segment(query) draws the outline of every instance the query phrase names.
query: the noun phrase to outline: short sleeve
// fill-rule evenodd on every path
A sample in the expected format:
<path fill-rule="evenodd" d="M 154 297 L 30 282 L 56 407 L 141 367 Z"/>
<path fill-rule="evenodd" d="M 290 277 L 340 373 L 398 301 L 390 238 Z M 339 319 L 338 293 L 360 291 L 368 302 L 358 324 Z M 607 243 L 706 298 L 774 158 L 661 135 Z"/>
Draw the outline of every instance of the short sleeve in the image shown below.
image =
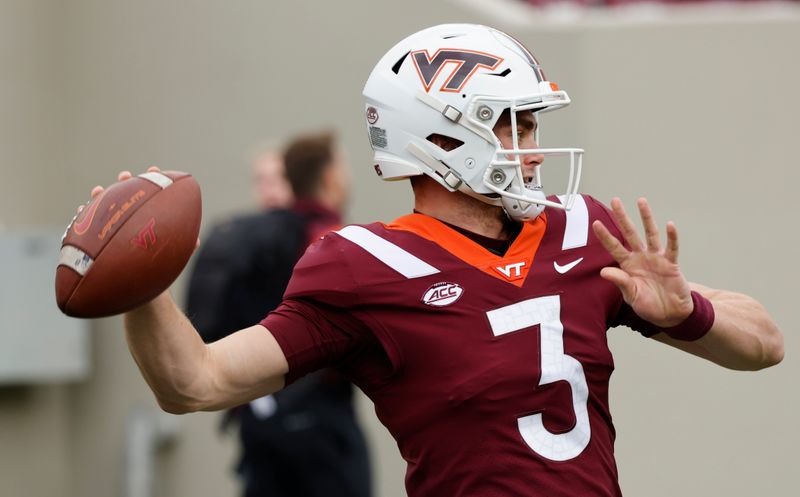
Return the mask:
<path fill-rule="evenodd" d="M 623 301 L 611 326 L 626 326 L 636 331 L 645 337 L 650 338 L 664 330 L 637 315 L 630 306 Z"/>
<path fill-rule="evenodd" d="M 392 372 L 392 367 L 381 343 L 370 328 L 359 316 L 363 315 L 358 306 L 359 291 L 347 259 L 348 242 L 338 235 L 331 232 L 310 246 L 295 267 L 281 305 L 260 322 L 274 335 L 288 362 L 290 368 L 286 378 L 287 384 L 317 369 L 333 367 L 347 374 L 355 383 L 368 384 L 380 381 Z"/>
<path fill-rule="evenodd" d="M 306 300 L 294 299 L 286 300 L 260 323 L 272 333 L 282 350 L 289 365 L 289 372 L 286 378 L 288 384 L 313 371 L 328 367 L 337 367 L 349 357 L 355 355 L 372 341 L 371 333 L 362 322 L 343 310 Z"/>
<path fill-rule="evenodd" d="M 357 304 L 358 289 L 345 253 L 347 247 L 345 239 L 334 233 L 329 233 L 311 245 L 297 263 L 284 295 L 284 299 L 310 299 L 318 303 L 340 307 L 348 308 Z"/>

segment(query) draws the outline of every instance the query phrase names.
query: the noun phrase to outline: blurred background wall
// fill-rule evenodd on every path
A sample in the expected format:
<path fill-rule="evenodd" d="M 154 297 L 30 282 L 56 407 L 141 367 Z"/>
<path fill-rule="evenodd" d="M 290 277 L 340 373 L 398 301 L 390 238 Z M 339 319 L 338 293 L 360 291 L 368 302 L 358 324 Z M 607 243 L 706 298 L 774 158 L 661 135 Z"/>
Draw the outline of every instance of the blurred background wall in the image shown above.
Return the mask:
<path fill-rule="evenodd" d="M 278 140 L 302 129 L 337 126 L 356 174 L 349 221 L 389 220 L 410 210 L 410 192 L 406 183 L 382 184 L 373 174 L 363 124 L 361 88 L 374 63 L 394 42 L 422 27 L 443 22 L 481 22 L 507 30 L 525 42 L 541 60 L 550 79 L 569 91 L 574 103 L 545 121 L 544 143 L 586 148 L 583 189 L 606 202 L 618 194 L 631 208 L 637 196 L 647 194 L 661 223 L 674 219 L 681 233 L 683 269 L 690 279 L 751 294 L 767 305 L 786 335 L 786 359 L 780 366 L 757 374 L 729 372 L 648 341 L 623 328 L 609 333 L 617 365 L 610 398 L 618 432 L 617 452 L 623 490 L 630 496 L 799 496 L 796 447 L 800 446 L 797 338 L 798 227 L 795 194 L 800 175 L 796 150 L 800 104 L 800 11 L 795 4 L 748 2 L 744 5 L 664 10 L 653 6 L 593 14 L 562 7 L 540 10 L 509 1 L 441 0 L 302 2 L 216 1 L 0 0 L 0 229 L 9 234 L 33 229 L 60 232 L 93 185 L 113 183 L 119 169 L 142 171 L 150 165 L 193 172 L 204 188 L 204 228 L 228 214 L 250 208 L 247 151 L 263 140 Z M 218 414 L 161 415 L 127 351 L 118 317 L 90 322 L 90 372 L 73 381 L 8 382 L 0 386 L 0 495 L 4 497 L 100 497 L 125 495 L 126 433 L 137 416 L 152 417 L 172 438 L 156 452 L 155 496 L 236 495 L 232 466 L 236 440 L 217 434 Z M 403 496 L 403 466 L 393 442 L 375 420 L 368 399 L 360 399 L 360 416 L 368 427 L 381 497 Z M 47 288 L 30 307 L 51 310 L 54 298 Z M 0 279 L 9 279 L 11 262 L 0 260 Z M 172 291 L 180 301 L 186 281 L 179 278 Z"/>

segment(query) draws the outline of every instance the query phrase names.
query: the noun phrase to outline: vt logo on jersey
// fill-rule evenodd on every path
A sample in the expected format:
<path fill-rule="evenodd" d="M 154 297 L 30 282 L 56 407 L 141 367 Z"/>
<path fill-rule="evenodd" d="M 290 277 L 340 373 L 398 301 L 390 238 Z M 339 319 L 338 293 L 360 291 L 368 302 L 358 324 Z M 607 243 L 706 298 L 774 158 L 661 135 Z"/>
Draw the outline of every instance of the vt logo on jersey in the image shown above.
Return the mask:
<path fill-rule="evenodd" d="M 498 266 L 494 266 L 494 269 L 502 275 L 507 281 L 514 281 L 524 277 L 527 273 L 529 268 L 526 260 L 521 261 Z"/>
<path fill-rule="evenodd" d="M 439 282 L 428 288 L 421 299 L 423 303 L 432 306 L 441 307 L 453 304 L 460 298 L 463 293 L 463 290 L 461 286 L 455 283 L 447 282 Z"/>
<path fill-rule="evenodd" d="M 504 60 L 500 57 L 476 51 L 456 49 L 438 49 L 432 58 L 427 50 L 423 50 L 411 52 L 411 56 L 421 80 L 427 92 L 429 92 L 436 78 L 446 64 L 451 63 L 456 64 L 455 68 L 440 89 L 440 91 L 451 92 L 460 92 L 462 88 L 479 67 L 493 70 Z"/>

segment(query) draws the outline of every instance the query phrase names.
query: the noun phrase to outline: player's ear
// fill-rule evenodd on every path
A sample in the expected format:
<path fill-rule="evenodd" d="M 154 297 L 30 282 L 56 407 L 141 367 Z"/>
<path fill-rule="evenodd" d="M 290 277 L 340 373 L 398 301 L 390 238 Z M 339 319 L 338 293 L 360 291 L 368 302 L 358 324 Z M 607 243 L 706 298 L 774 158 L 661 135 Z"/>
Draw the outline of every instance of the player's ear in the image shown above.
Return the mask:
<path fill-rule="evenodd" d="M 506 108 L 500 115 L 493 128 L 495 131 L 503 127 L 507 127 L 511 125 L 510 109 Z"/>
<path fill-rule="evenodd" d="M 433 133 L 426 138 L 432 143 L 442 149 L 449 152 L 456 149 L 465 143 L 455 138 L 439 134 Z"/>

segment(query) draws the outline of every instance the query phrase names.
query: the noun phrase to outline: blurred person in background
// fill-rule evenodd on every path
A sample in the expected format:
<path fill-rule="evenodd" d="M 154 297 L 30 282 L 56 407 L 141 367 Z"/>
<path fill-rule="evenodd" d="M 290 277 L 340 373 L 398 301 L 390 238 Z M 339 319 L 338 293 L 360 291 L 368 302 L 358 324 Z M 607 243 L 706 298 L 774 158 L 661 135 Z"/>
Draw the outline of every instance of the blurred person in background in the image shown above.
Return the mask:
<path fill-rule="evenodd" d="M 244 326 L 257 322 L 279 304 L 295 264 L 308 244 L 329 230 L 341 226 L 341 213 L 348 196 L 349 171 L 334 134 L 329 131 L 295 137 L 282 154 L 272 151 L 260 153 L 254 160 L 253 175 L 255 195 L 260 212 L 234 218 L 215 227 L 199 251 L 189 284 L 187 313 L 205 342 L 213 342 Z M 331 369 L 324 369 L 306 377 L 283 391 L 257 399 L 228 411 L 223 419 L 223 427 L 238 422 L 242 452 L 238 467 L 246 497 L 369 497 L 371 490 L 371 475 L 366 443 L 355 417 L 352 385 L 345 377 Z"/>
<path fill-rule="evenodd" d="M 253 195 L 258 206 L 261 210 L 266 211 L 271 209 L 286 208 L 290 206 L 293 198 L 291 186 L 286 178 L 285 169 L 281 152 L 273 149 L 259 151 L 252 162 Z"/>

